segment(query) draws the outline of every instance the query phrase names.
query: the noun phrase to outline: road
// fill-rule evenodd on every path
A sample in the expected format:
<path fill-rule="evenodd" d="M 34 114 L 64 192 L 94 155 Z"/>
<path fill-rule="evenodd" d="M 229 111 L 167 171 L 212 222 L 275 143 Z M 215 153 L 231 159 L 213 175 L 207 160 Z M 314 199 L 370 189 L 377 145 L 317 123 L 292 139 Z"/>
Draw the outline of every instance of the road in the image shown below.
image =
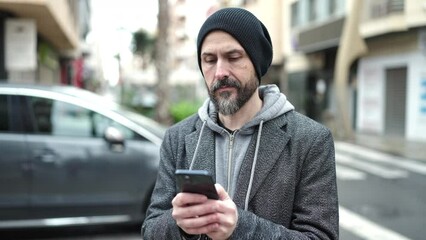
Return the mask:
<path fill-rule="evenodd" d="M 340 240 L 423 240 L 426 233 L 426 160 L 415 160 L 398 157 L 343 142 L 336 142 L 336 164 L 340 211 Z M 81 230 L 77 229 L 71 229 L 59 231 L 44 231 L 21 233 L 22 239 L 89 240 L 132 240 L 141 239 L 138 227 L 129 228 L 110 227 Z M 0 239 L 20 239 L 16 237 Z"/>
<path fill-rule="evenodd" d="M 376 239 L 395 240 L 422 240 L 426 234 L 426 190 L 426 161 L 408 159 L 394 156 L 344 143 L 336 143 L 336 156 L 340 210 L 340 234 L 342 240 L 357 240 L 361 239 L 370 240 Z"/>

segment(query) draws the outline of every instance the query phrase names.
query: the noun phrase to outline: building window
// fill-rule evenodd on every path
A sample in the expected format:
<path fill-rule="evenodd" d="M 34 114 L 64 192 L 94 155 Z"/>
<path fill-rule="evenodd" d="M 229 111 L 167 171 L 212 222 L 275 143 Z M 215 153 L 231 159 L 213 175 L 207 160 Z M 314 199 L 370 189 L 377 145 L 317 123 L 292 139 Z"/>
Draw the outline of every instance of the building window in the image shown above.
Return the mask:
<path fill-rule="evenodd" d="M 317 18 L 317 0 L 309 0 L 309 21 L 315 21 Z"/>
<path fill-rule="evenodd" d="M 370 6 L 370 18 L 374 19 L 375 18 L 379 18 L 387 16 L 391 14 L 400 14 L 404 12 L 405 6 L 404 0 L 385 0 L 383 1 L 378 1 L 380 2 L 375 1 L 370 3 L 369 8 Z"/>
<path fill-rule="evenodd" d="M 298 26 L 299 22 L 299 2 L 294 2 L 291 6 L 291 26 L 294 27 Z"/>
<path fill-rule="evenodd" d="M 329 4 L 328 8 L 329 12 L 329 15 L 334 15 L 336 13 L 337 7 L 337 0 L 329 0 Z"/>
<path fill-rule="evenodd" d="M 389 0 L 387 3 L 387 8 L 389 13 L 399 13 L 404 12 L 405 4 L 404 5 L 404 0 Z"/>

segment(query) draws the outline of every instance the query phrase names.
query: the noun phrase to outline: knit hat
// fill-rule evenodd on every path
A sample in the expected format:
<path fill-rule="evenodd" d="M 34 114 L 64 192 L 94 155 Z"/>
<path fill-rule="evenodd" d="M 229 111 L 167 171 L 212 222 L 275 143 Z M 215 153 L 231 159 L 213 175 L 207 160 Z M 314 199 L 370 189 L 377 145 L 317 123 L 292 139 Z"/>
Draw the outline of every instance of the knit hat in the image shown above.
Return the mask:
<path fill-rule="evenodd" d="M 264 76 L 272 62 L 272 43 L 268 31 L 262 22 L 250 12 L 241 8 L 224 8 L 217 11 L 210 16 L 209 16 L 200 29 L 197 40 L 197 53 L 199 68 L 201 70 L 201 61 L 200 57 L 201 51 L 201 47 L 205 37 L 212 31 L 219 30 L 226 32 L 231 35 L 237 40 L 247 53 L 255 69 L 258 78 L 260 82 L 262 76 Z"/>

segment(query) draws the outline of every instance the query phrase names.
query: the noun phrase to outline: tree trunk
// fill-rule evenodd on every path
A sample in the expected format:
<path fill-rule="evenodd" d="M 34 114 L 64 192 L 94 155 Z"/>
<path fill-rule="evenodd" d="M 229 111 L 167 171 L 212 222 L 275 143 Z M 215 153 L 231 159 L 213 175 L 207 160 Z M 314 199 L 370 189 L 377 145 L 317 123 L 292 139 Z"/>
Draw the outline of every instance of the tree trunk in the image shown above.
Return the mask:
<path fill-rule="evenodd" d="M 338 116 L 338 125 L 341 130 L 338 135 L 342 138 L 347 139 L 352 139 L 354 135 L 351 122 L 348 111 L 348 96 L 347 92 L 348 88 L 348 77 L 349 69 L 354 60 L 368 52 L 367 46 L 359 31 L 359 21 L 362 1 L 353 0 L 351 10 L 346 18 L 342 35 L 340 42 L 336 60 L 334 76 L 336 85 L 335 84 L 339 115 Z"/>
<path fill-rule="evenodd" d="M 170 88 L 168 83 L 169 81 L 169 65 L 170 67 L 169 58 L 169 11 L 168 0 L 158 0 L 158 24 L 157 26 L 158 30 L 158 34 L 156 44 L 156 59 L 155 63 L 157 75 L 157 98 L 156 117 L 155 115 L 156 120 L 163 124 L 167 125 L 171 124 L 171 118 L 169 110 L 169 95 Z"/>

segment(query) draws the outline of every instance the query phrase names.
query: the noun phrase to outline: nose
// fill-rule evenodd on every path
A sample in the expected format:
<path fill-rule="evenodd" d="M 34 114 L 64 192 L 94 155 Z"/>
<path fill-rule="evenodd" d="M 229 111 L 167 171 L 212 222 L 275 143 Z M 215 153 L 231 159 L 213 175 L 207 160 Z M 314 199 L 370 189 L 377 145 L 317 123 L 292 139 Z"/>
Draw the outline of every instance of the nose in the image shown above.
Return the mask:
<path fill-rule="evenodd" d="M 229 69 L 229 65 L 226 61 L 219 59 L 217 62 L 215 74 L 215 79 L 219 79 L 219 80 L 227 78 L 230 74 Z"/>

